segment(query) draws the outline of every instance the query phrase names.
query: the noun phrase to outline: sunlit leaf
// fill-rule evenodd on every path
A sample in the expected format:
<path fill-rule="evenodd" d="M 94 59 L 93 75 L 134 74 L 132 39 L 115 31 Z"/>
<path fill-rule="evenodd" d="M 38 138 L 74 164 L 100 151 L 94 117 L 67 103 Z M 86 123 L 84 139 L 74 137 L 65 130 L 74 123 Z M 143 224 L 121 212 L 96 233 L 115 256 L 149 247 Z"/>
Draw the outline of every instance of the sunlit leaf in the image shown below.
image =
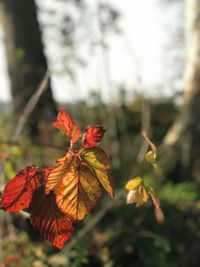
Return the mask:
<path fill-rule="evenodd" d="M 43 238 L 48 240 L 57 248 L 61 249 L 70 236 L 73 228 L 72 221 L 77 220 L 82 220 L 95 205 L 98 200 L 101 196 L 104 188 L 113 199 L 114 193 L 113 185 L 110 178 L 110 163 L 105 151 L 97 147 L 101 141 L 105 131 L 103 126 L 91 126 L 86 128 L 83 136 L 82 143 L 83 147 L 78 149 L 73 146 L 80 137 L 80 129 L 72 119 L 65 111 L 61 111 L 58 115 L 57 119 L 52 125 L 59 130 L 70 139 L 70 148 L 64 157 L 58 159 L 54 168 L 49 167 L 45 169 L 35 166 L 31 167 L 27 167 L 14 177 L 5 187 L 2 197 L 2 208 L 7 211 L 18 211 L 22 209 L 28 208 L 33 226 L 37 228 Z M 13 155 L 20 155 L 18 150 L 15 150 Z M 5 157 L 5 154 L 0 154 L 0 157 Z"/>
<path fill-rule="evenodd" d="M 141 184 L 143 180 L 142 178 L 138 176 L 139 177 L 136 177 L 130 180 L 126 183 L 125 188 L 128 190 L 134 190 L 138 188 Z"/>
<path fill-rule="evenodd" d="M 148 191 L 148 187 L 145 186 L 141 177 L 138 176 L 134 178 L 130 180 L 129 180 L 125 186 L 126 189 L 129 190 L 130 190 L 127 196 L 127 204 L 136 203 L 136 207 L 137 207 L 147 202 L 147 201 L 149 197 Z"/>
<path fill-rule="evenodd" d="M 57 160 L 56 163 L 57 163 L 56 165 L 49 174 L 46 179 L 45 192 L 47 194 L 52 190 L 56 190 L 62 181 L 63 178 L 66 174 L 69 168 L 69 164 L 73 159 L 74 156 L 72 152 L 70 150 L 64 157 Z"/>
<path fill-rule="evenodd" d="M 87 167 L 83 166 L 77 167 L 72 164 L 71 163 L 71 167 L 64 177 L 59 187 L 56 191 L 56 199 L 58 206 L 63 212 L 67 214 L 72 218 L 76 220 L 82 220 L 94 206 L 96 202 L 100 197 L 102 193 L 101 186 L 97 178 Z"/>
<path fill-rule="evenodd" d="M 57 128 L 65 135 L 69 138 L 72 145 L 79 139 L 80 135 L 80 129 L 72 119 L 67 112 L 63 111 L 60 111 L 57 117 L 57 119 L 53 124 L 54 127 Z"/>
<path fill-rule="evenodd" d="M 129 204 L 136 203 L 136 207 L 138 207 L 147 202 L 147 201 L 149 197 L 147 189 L 146 190 L 145 186 L 140 186 L 138 189 L 134 190 L 130 190 L 127 196 L 127 204 Z"/>
<path fill-rule="evenodd" d="M 114 198 L 114 192 L 113 185 L 110 178 L 110 162 L 106 154 L 103 149 L 96 147 L 92 147 L 94 148 L 86 148 L 80 149 L 79 154 L 82 161 L 82 162 L 86 164 L 97 177 L 99 181 L 102 186 L 108 193 L 111 197 L 112 198 Z"/>
<path fill-rule="evenodd" d="M 136 197 L 137 199 L 136 192 L 138 191 L 134 190 L 131 190 L 128 192 L 127 199 L 126 203 L 128 204 L 131 204 L 136 202 Z"/>
<path fill-rule="evenodd" d="M 64 243 L 68 240 L 72 233 L 73 229 L 72 223 L 71 219 L 59 210 L 56 203 L 54 194 L 52 191 L 49 195 L 45 195 L 43 187 L 41 187 L 34 192 L 32 200 L 30 206 L 30 212 L 31 222 L 34 227 L 38 230 L 43 238 L 51 242 L 55 246 L 60 249 L 63 247 Z"/>
<path fill-rule="evenodd" d="M 42 170 L 35 166 L 30 166 L 32 167 L 27 167 L 18 173 L 6 186 L 3 192 L 2 199 L 2 206 L 4 210 L 9 211 L 18 211 L 28 207 L 32 198 L 33 193 L 35 189 L 42 185 L 43 181 L 43 174 L 44 176 L 49 172 L 50 168 Z"/>
<path fill-rule="evenodd" d="M 164 222 L 164 215 L 163 211 L 160 206 L 160 201 L 158 197 L 156 196 L 154 191 L 152 187 L 148 186 L 145 186 L 143 180 L 137 179 L 134 184 L 133 182 L 134 178 L 127 183 L 128 184 L 129 183 L 128 189 L 126 184 L 126 188 L 131 191 L 129 191 L 127 197 L 127 204 L 130 204 L 135 203 L 136 205 L 136 207 L 138 207 L 144 204 L 148 201 L 149 197 L 151 198 L 154 206 L 154 211 L 157 222 L 160 224 Z M 133 185 L 133 187 L 130 186 L 132 181 Z M 137 185 L 136 182 L 136 181 L 138 181 Z M 130 188 L 134 188 L 133 190 Z"/>
<path fill-rule="evenodd" d="M 114 194 L 110 178 L 110 164 L 108 159 L 105 153 L 102 149 L 94 147 L 96 148 L 83 148 L 78 151 L 70 152 L 64 157 L 57 161 L 57 165 L 50 173 L 47 178 L 46 183 L 46 191 L 47 195 L 52 189 L 55 193 L 58 206 L 62 211 L 70 216 L 76 220 L 82 220 L 87 214 L 94 206 L 96 202 L 100 197 L 102 192 L 102 188 L 103 186 L 112 198 Z"/>
<path fill-rule="evenodd" d="M 83 136 L 82 142 L 84 147 L 93 147 L 98 145 L 101 141 L 105 132 L 105 130 L 103 126 L 97 125 L 95 126 L 90 126 L 85 129 Z"/>

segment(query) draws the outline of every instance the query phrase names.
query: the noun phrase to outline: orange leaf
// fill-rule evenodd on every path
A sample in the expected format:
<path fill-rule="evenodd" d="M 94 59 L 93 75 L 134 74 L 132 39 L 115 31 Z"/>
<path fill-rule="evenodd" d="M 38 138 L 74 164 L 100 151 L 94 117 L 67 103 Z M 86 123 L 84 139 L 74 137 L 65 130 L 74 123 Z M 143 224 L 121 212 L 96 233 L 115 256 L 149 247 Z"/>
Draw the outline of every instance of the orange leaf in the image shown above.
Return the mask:
<path fill-rule="evenodd" d="M 98 145 L 101 141 L 105 132 L 105 130 L 103 126 L 98 125 L 96 126 L 90 126 L 85 129 L 83 136 L 82 142 L 84 147 L 93 147 Z"/>
<path fill-rule="evenodd" d="M 80 135 L 80 129 L 72 119 L 67 112 L 63 111 L 60 111 L 57 117 L 57 120 L 53 123 L 53 127 L 57 128 L 65 135 L 70 139 L 71 145 L 73 145 L 79 139 Z"/>
<path fill-rule="evenodd" d="M 56 161 L 57 165 L 52 170 L 49 174 L 46 179 L 45 192 L 47 194 L 52 190 L 56 190 L 56 189 L 62 181 L 62 176 L 63 178 L 66 174 L 68 170 L 70 162 L 72 162 L 72 161 L 74 157 L 73 153 L 70 150 L 64 157 L 59 159 Z"/>
<path fill-rule="evenodd" d="M 50 171 L 50 168 L 42 170 L 35 166 L 31 166 L 33 167 L 27 167 L 21 171 L 5 186 L 2 197 L 2 206 L 4 210 L 14 212 L 14 211 L 18 211 L 28 207 L 32 198 L 33 193 L 35 189 L 42 185 L 44 176 Z"/>
<path fill-rule="evenodd" d="M 76 220 L 82 220 L 87 214 L 94 206 L 96 202 L 96 200 L 100 198 L 102 191 L 102 186 L 107 191 L 113 199 L 114 194 L 112 185 L 110 179 L 110 163 L 105 153 L 102 149 L 96 147 L 94 148 L 83 148 L 78 151 L 69 151 L 66 156 L 62 158 L 57 161 L 57 165 L 50 173 L 47 178 L 46 185 L 46 191 L 47 195 L 52 189 L 55 193 L 58 206 L 62 211 L 70 216 Z"/>
<path fill-rule="evenodd" d="M 56 191 L 56 199 L 58 206 L 63 212 L 67 214 L 72 218 L 76 220 L 82 220 L 94 206 L 96 202 L 100 197 L 102 193 L 101 186 L 97 178 L 87 167 L 83 166 L 76 167 L 75 164 L 71 164 L 70 169 L 65 175 L 62 180 L 62 182 Z"/>
<path fill-rule="evenodd" d="M 64 246 L 64 243 L 68 240 L 72 233 L 73 229 L 72 221 L 64 214 L 58 209 L 55 199 L 54 193 L 52 191 L 49 195 L 45 195 L 43 187 L 41 187 L 34 192 L 32 200 L 30 206 L 30 212 L 31 222 L 34 227 L 38 230 L 43 238 L 51 242 L 55 246 L 60 249 Z"/>
<path fill-rule="evenodd" d="M 96 147 L 92 147 L 94 148 L 84 148 L 80 149 L 79 154 L 82 161 L 82 162 L 86 164 L 91 171 L 95 174 L 103 188 L 107 191 L 111 198 L 114 198 L 114 192 L 113 185 L 110 178 L 110 162 L 106 154 L 103 149 Z"/>

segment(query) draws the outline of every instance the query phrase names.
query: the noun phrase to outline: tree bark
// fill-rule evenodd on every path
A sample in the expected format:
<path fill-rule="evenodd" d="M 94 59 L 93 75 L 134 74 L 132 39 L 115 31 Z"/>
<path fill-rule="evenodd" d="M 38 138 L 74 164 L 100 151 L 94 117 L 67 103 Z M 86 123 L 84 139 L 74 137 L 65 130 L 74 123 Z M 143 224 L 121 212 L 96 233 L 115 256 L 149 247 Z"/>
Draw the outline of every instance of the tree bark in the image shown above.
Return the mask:
<path fill-rule="evenodd" d="M 32 96 L 47 70 L 47 62 L 44 54 L 44 50 L 41 38 L 41 34 L 37 18 L 36 6 L 34 0 L 2 0 L 2 20 L 4 28 L 9 73 L 11 82 L 11 88 L 13 99 L 13 109 L 16 114 L 21 114 L 29 98 Z M 55 116 L 57 112 L 55 104 L 53 100 L 50 84 L 48 90 L 45 91 L 28 121 L 32 136 L 33 136 L 38 134 L 38 125 L 41 117 L 46 118 Z"/>
<path fill-rule="evenodd" d="M 164 147 L 167 148 L 169 159 L 167 169 L 174 180 L 191 179 L 198 181 L 200 184 L 200 0 L 186 0 L 186 35 L 187 55 L 184 76 L 184 87 L 183 104 L 180 116 L 172 128 L 167 135 L 164 141 Z"/>

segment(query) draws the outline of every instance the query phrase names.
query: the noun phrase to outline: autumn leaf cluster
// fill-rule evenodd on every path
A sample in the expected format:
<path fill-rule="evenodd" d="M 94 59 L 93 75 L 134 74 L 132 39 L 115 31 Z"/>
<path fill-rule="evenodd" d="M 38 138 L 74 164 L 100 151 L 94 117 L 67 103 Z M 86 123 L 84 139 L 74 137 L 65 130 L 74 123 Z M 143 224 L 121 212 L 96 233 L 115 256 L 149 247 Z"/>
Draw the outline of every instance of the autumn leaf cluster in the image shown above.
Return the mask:
<path fill-rule="evenodd" d="M 138 207 L 144 204 L 151 198 L 152 201 L 154 206 L 154 210 L 157 222 L 159 223 L 163 223 L 164 221 L 164 214 L 160 206 L 160 201 L 158 197 L 156 195 L 154 189 L 150 186 L 146 186 L 143 178 L 139 176 L 137 176 L 127 182 L 125 186 L 125 188 L 129 191 L 127 195 L 127 204 L 130 204 L 135 203 L 137 208 Z M 144 156 L 145 161 L 150 164 L 153 168 L 155 172 L 155 173 L 161 175 L 162 171 L 157 162 L 157 149 L 155 145 L 149 138 L 145 132 L 142 132 L 142 135 L 145 140 L 150 148 L 151 149 L 147 151 Z"/>
<path fill-rule="evenodd" d="M 48 240 L 55 246 L 60 249 L 69 238 L 73 231 L 73 225 L 75 221 L 83 220 L 86 216 L 96 204 L 97 200 L 101 197 L 103 189 L 109 194 L 111 198 L 114 198 L 114 192 L 110 176 L 110 162 L 104 150 L 99 147 L 105 131 L 103 126 L 90 126 L 86 128 L 82 136 L 82 146 L 77 149 L 77 142 L 81 136 L 81 130 L 68 114 L 64 111 L 60 111 L 56 120 L 53 124 L 54 127 L 59 129 L 70 141 L 70 147 L 63 158 L 58 159 L 54 167 L 43 168 L 38 166 L 30 166 L 26 167 L 22 170 L 5 186 L 2 197 L 2 207 L 5 211 L 14 212 L 27 209 L 30 214 L 31 223 L 40 233 L 43 238 Z"/>

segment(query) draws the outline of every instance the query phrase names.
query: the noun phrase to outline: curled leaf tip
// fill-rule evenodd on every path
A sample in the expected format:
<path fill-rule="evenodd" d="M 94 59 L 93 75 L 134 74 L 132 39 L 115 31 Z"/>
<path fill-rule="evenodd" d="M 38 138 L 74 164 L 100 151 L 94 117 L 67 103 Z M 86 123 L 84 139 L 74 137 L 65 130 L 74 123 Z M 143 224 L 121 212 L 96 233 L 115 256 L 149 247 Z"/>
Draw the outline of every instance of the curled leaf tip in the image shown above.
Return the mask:
<path fill-rule="evenodd" d="M 156 163 L 157 151 L 156 145 L 152 142 L 145 131 L 141 131 L 143 132 L 141 133 L 143 137 L 150 147 L 152 149 L 150 150 L 146 153 L 145 154 L 145 159 L 148 163 L 152 164 Z"/>
<path fill-rule="evenodd" d="M 154 164 L 156 163 L 156 157 L 155 153 L 151 150 L 149 151 L 146 153 L 145 152 L 145 157 L 144 155 L 146 162 L 147 162 L 153 165 Z"/>

